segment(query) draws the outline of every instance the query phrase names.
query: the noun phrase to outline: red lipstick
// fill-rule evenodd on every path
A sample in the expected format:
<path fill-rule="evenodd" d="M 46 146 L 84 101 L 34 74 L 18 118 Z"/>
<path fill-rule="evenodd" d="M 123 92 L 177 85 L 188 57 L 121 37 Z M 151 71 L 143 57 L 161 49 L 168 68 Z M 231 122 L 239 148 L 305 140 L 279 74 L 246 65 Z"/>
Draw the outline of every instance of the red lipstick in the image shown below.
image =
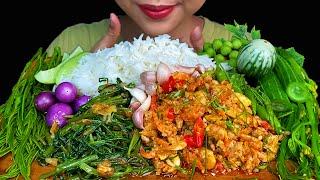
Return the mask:
<path fill-rule="evenodd" d="M 145 4 L 141 5 L 139 5 L 140 9 L 144 12 L 144 14 L 153 19 L 158 20 L 156 19 L 161 19 L 167 17 L 173 10 L 175 6 L 176 5 L 163 5 L 157 6 Z"/>

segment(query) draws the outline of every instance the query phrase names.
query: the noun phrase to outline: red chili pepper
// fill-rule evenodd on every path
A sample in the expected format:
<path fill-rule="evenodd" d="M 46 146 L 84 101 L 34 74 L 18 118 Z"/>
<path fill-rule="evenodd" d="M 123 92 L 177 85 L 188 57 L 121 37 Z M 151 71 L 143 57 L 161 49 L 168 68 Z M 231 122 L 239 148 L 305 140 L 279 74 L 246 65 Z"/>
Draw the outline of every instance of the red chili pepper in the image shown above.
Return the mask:
<path fill-rule="evenodd" d="M 199 117 L 196 121 L 196 122 L 193 129 L 193 134 L 194 140 L 196 147 L 202 147 L 204 139 L 205 126 L 201 117 Z"/>
<path fill-rule="evenodd" d="M 167 112 L 167 118 L 172 121 L 173 121 L 175 117 L 174 113 L 174 109 L 173 108 L 169 108 Z"/>
<path fill-rule="evenodd" d="M 215 167 L 215 171 L 216 170 L 219 172 L 223 172 L 224 171 L 224 167 L 222 163 L 221 162 L 217 162 Z"/>
<path fill-rule="evenodd" d="M 157 102 L 158 96 L 157 95 L 153 95 L 152 97 L 151 95 L 151 101 L 150 110 L 155 110 L 157 107 Z"/>
<path fill-rule="evenodd" d="M 176 81 L 176 85 L 181 87 L 185 84 L 186 80 L 174 80 Z"/>
<path fill-rule="evenodd" d="M 195 147 L 194 139 L 192 135 L 185 135 L 184 138 L 185 143 L 186 142 L 188 147 L 193 148 Z"/>
<path fill-rule="evenodd" d="M 193 128 L 193 135 L 185 135 L 184 138 L 185 142 L 187 143 L 188 147 L 193 148 L 197 148 L 202 147 L 204 139 L 205 126 L 201 117 L 199 117 L 196 122 Z"/>
<path fill-rule="evenodd" d="M 174 90 L 176 83 L 173 77 L 174 76 L 170 76 L 168 80 L 169 81 L 164 82 L 161 86 L 164 92 L 165 93 L 169 93 Z"/>
<path fill-rule="evenodd" d="M 268 130 L 272 129 L 271 128 L 270 124 L 266 121 L 261 121 L 261 125 L 264 129 Z"/>

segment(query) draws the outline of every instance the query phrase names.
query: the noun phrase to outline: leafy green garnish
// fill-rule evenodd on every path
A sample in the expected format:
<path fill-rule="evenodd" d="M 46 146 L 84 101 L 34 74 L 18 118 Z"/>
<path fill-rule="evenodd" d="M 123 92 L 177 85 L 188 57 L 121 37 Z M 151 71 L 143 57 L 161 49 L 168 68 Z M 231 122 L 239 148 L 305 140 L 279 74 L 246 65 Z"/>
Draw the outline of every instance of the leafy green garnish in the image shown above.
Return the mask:
<path fill-rule="evenodd" d="M 197 162 L 195 158 L 192 164 L 192 169 L 191 174 L 189 179 L 192 180 L 195 172 L 196 166 L 196 162 Z"/>
<path fill-rule="evenodd" d="M 225 107 L 221 105 L 217 99 L 216 98 L 210 102 L 210 105 L 215 109 L 217 109 L 225 111 L 227 109 Z"/>
<path fill-rule="evenodd" d="M 254 39 L 261 39 L 261 35 L 260 30 L 256 30 L 255 27 L 256 26 L 254 26 L 251 31 L 251 38 Z"/>
<path fill-rule="evenodd" d="M 169 99 L 174 99 L 184 96 L 185 92 L 185 90 L 176 90 L 178 91 L 174 91 L 172 92 L 168 95 Z"/>
<path fill-rule="evenodd" d="M 254 39 L 260 39 L 261 37 L 260 30 L 256 30 L 254 26 L 251 30 L 251 33 L 248 32 L 248 28 L 247 24 L 243 24 L 241 25 L 234 21 L 234 25 L 230 24 L 224 24 L 225 28 L 232 33 L 234 38 L 240 39 L 248 42 Z"/>
<path fill-rule="evenodd" d="M 248 28 L 246 24 L 244 25 L 240 25 L 235 21 L 234 20 L 234 25 L 230 24 L 224 24 L 225 28 L 232 33 L 233 33 L 233 36 L 239 39 L 245 39 L 249 40 L 248 36 L 247 35 L 247 30 Z"/>
<path fill-rule="evenodd" d="M 227 128 L 229 129 L 233 129 L 233 124 L 231 120 L 227 120 L 226 123 Z"/>
<path fill-rule="evenodd" d="M 297 52 L 294 48 L 295 47 L 291 47 L 291 48 L 286 49 L 286 52 L 291 55 L 296 62 L 297 62 L 302 68 L 304 63 L 304 59 L 305 59 L 303 55 Z"/>

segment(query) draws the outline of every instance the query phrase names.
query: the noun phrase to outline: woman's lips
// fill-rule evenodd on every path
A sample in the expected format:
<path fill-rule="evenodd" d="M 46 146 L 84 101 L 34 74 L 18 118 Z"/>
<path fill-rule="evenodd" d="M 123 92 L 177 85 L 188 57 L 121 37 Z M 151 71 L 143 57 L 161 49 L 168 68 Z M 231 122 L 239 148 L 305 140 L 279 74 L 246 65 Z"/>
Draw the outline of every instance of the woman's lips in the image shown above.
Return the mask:
<path fill-rule="evenodd" d="M 173 10 L 175 6 L 176 5 L 163 5 L 157 6 L 145 4 L 141 5 L 139 5 L 140 9 L 149 17 L 153 19 L 161 19 L 167 17 Z"/>

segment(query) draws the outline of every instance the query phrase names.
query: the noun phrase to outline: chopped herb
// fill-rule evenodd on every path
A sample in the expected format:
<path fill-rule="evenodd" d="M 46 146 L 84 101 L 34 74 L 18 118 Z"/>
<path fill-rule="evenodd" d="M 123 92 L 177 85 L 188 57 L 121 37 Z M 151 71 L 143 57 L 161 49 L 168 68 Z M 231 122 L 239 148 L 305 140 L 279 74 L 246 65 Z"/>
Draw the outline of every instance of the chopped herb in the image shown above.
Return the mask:
<path fill-rule="evenodd" d="M 214 109 L 226 111 L 227 109 L 219 103 L 219 101 L 215 98 L 214 100 L 210 102 L 210 104 Z"/>
<path fill-rule="evenodd" d="M 196 162 L 197 162 L 195 158 L 192 164 L 192 169 L 191 174 L 189 179 L 192 180 L 195 172 L 196 166 Z"/>
<path fill-rule="evenodd" d="M 169 94 L 168 95 L 169 99 L 175 99 L 181 97 L 185 95 L 185 90 L 176 90 L 178 91 L 174 91 Z"/>
<path fill-rule="evenodd" d="M 233 123 L 229 118 L 226 122 L 226 125 L 228 129 L 233 129 Z"/>

